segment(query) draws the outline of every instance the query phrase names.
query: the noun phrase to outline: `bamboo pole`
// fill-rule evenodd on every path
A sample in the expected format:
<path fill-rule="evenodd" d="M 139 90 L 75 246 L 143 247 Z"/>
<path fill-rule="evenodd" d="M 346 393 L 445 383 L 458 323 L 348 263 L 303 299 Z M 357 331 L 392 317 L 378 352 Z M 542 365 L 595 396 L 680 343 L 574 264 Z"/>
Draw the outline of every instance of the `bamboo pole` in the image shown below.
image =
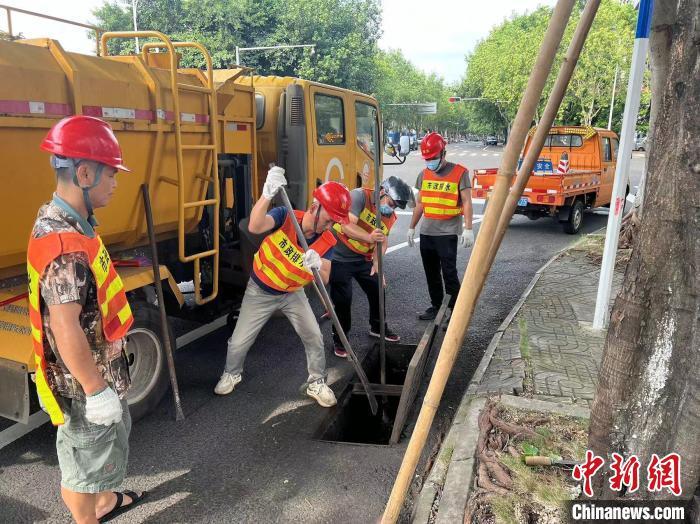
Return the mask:
<path fill-rule="evenodd" d="M 487 265 L 491 266 L 517 206 L 518 200 L 522 194 L 528 182 L 535 164 L 541 152 L 543 145 L 556 116 L 578 61 L 582 49 L 600 4 L 600 0 L 589 0 L 584 9 L 561 67 L 541 119 L 527 153 L 519 170 L 517 177 L 509 194 L 499 221 L 498 228 L 493 240 Z"/>
<path fill-rule="evenodd" d="M 487 264 L 493 237 L 516 169 L 518 157 L 538 104 L 569 18 L 576 0 L 558 0 L 514 122 L 498 173 L 495 189 L 480 229 L 453 311 L 422 407 L 382 518 L 384 524 L 396 522 L 409 487 L 450 373 L 470 322 L 474 308 L 490 268 Z"/>

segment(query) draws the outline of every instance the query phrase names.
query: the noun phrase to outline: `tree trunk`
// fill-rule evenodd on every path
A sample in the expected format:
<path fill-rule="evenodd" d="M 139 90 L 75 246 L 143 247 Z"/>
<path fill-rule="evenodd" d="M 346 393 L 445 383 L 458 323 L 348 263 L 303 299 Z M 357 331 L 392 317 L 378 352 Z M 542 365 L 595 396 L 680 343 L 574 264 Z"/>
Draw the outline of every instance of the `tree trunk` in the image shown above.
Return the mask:
<path fill-rule="evenodd" d="M 591 414 L 589 448 L 606 460 L 606 465 L 594 479 L 598 498 L 613 498 L 625 495 L 609 491 L 610 453 L 617 452 L 627 458 L 637 454 L 641 464 L 639 490 L 627 498 L 672 498 L 667 490 L 651 493 L 646 491 L 646 468 L 653 453 L 661 457 L 673 452 L 680 454 L 682 498 L 692 498 L 700 476 L 700 390 L 700 286 L 698 276 L 700 268 L 700 100 L 700 60 L 697 42 L 700 37 L 700 0 L 655 3 L 651 39 L 653 104 L 648 154 L 649 160 L 641 225 L 626 272 L 621 291 L 615 302 L 605 345 L 598 386 Z"/>

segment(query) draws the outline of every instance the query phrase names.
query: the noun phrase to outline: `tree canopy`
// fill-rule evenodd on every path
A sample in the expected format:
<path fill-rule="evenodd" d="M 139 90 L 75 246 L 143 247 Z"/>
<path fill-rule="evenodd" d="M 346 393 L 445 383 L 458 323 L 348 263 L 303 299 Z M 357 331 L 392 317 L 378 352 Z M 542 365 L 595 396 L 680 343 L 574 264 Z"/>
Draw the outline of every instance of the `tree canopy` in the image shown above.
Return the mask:
<path fill-rule="evenodd" d="M 495 28 L 466 58 L 467 68 L 461 91 L 465 96 L 481 97 L 484 101 L 481 108 L 474 107 L 474 120 L 493 127 L 508 127 L 513 120 L 552 14 L 552 8 L 541 7 L 532 12 L 513 16 Z M 594 125 L 606 127 L 613 86 L 617 70 L 616 92 L 613 122 L 619 124 L 625 100 L 626 82 L 625 75 L 629 68 L 633 46 L 636 14 L 631 4 L 617 0 L 602 0 L 560 110 L 559 119 L 561 123 Z M 570 21 L 537 113 L 538 116 L 543 110 L 549 93 L 584 6 L 582 2 L 577 5 Z"/>
<path fill-rule="evenodd" d="M 241 62 L 264 75 L 286 75 L 304 78 L 376 95 L 388 127 L 425 129 L 478 134 L 506 134 L 515 115 L 552 13 L 549 7 L 514 15 L 493 29 L 465 59 L 465 72 L 461 83 L 452 86 L 439 76 L 420 70 L 398 50 L 380 50 L 377 43 L 381 35 L 382 14 L 379 0 L 298 0 L 292 3 L 275 0 L 139 0 L 137 18 L 139 29 L 158 30 L 177 40 L 192 40 L 202 43 L 211 53 L 215 67 L 224 68 L 236 62 L 236 47 L 253 47 L 286 44 L 315 44 L 315 50 L 299 49 L 241 51 Z M 615 0 L 603 0 L 558 117 L 560 123 L 606 125 L 615 75 L 618 70 L 612 126 L 619 126 L 624 104 L 627 79 L 634 37 L 636 14 L 630 3 Z M 132 30 L 132 9 L 110 0 L 94 11 L 97 24 L 109 30 Z M 568 27 L 553 71 L 557 72 L 585 3 L 579 1 Z M 413 107 L 397 104 L 436 102 L 437 115 L 419 115 Z M 125 39 L 112 42 L 111 53 L 133 53 L 134 40 Z M 640 120 L 648 120 L 650 97 L 647 83 L 643 91 Z M 184 66 L 202 67 L 201 57 L 185 51 L 182 61 Z M 541 114 L 555 77 L 553 72 L 537 113 Z M 462 96 L 463 102 L 452 104 L 447 99 L 454 95 Z"/>

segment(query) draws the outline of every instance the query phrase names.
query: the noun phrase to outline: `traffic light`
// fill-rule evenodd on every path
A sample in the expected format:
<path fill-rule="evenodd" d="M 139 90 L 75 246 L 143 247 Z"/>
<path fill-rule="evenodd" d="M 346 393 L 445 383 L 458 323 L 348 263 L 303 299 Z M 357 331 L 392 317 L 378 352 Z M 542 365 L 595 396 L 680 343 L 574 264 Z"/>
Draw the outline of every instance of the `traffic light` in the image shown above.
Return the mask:
<path fill-rule="evenodd" d="M 454 97 L 449 97 L 448 100 L 451 103 L 456 103 L 461 101 L 461 97 L 453 96 Z"/>

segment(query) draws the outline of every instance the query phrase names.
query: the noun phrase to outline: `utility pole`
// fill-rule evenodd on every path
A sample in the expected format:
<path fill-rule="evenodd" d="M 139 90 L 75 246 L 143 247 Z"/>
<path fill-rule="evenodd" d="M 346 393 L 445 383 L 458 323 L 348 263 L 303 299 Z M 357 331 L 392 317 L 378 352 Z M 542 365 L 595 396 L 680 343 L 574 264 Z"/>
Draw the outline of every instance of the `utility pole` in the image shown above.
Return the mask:
<path fill-rule="evenodd" d="M 593 328 L 599 330 L 605 328 L 608 322 L 611 289 L 622 215 L 625 205 L 625 195 L 637 117 L 639 110 L 642 83 L 649 44 L 649 37 L 653 5 L 653 0 L 640 0 L 637 26 L 620 137 L 620 144 L 616 167 L 600 276 L 593 323 Z"/>

